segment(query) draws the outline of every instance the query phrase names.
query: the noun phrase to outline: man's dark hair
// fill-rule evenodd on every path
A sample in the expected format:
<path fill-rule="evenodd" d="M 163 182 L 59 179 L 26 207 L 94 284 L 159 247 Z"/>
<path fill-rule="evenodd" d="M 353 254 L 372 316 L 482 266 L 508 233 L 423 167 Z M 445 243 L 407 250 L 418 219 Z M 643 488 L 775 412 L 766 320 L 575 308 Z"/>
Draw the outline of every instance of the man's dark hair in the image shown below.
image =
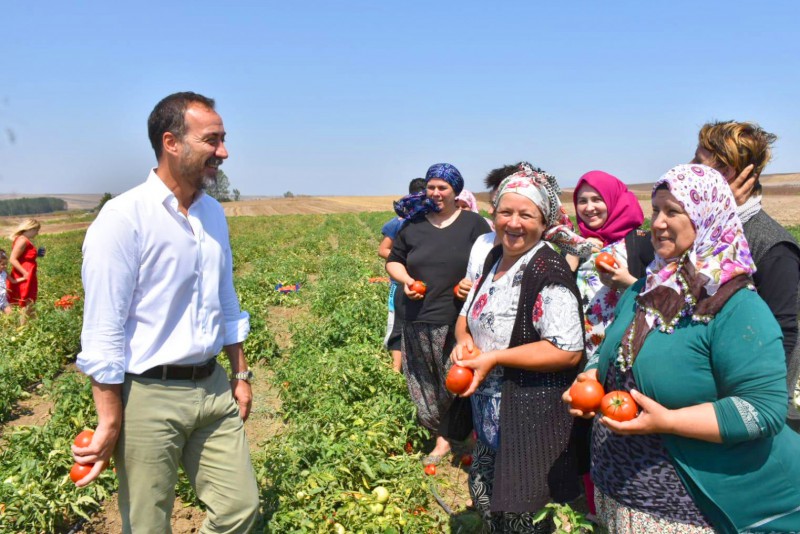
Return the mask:
<path fill-rule="evenodd" d="M 414 194 L 422 192 L 426 190 L 426 183 L 425 179 L 421 178 L 416 178 L 411 180 L 409 184 L 408 189 L 409 194 Z"/>
<path fill-rule="evenodd" d="M 484 179 L 484 186 L 491 191 L 493 191 L 497 189 L 505 178 L 519 171 L 521 165 L 526 164 L 530 166 L 534 171 L 543 172 L 540 168 L 536 167 L 525 161 L 521 161 L 512 165 L 506 165 L 502 167 L 491 170 Z"/>
<path fill-rule="evenodd" d="M 215 108 L 215 100 L 193 92 L 178 92 L 170 95 L 161 100 L 155 107 L 148 118 L 148 135 L 158 161 L 161 157 L 163 146 L 162 142 L 164 133 L 169 132 L 181 140 L 186 133 L 185 113 L 190 104 L 198 104 L 212 110 Z"/>

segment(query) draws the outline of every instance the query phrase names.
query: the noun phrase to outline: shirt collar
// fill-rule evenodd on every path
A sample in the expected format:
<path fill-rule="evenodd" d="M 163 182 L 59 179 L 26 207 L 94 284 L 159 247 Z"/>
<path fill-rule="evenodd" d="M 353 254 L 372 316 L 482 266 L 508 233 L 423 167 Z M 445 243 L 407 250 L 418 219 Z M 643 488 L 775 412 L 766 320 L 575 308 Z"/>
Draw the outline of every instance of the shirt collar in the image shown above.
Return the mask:
<path fill-rule="evenodd" d="M 160 177 L 156 173 L 156 168 L 152 168 L 147 178 L 146 183 L 153 193 L 153 198 L 163 205 L 172 207 L 176 212 L 178 207 L 177 199 L 170 189 L 166 185 Z M 205 192 L 201 190 L 196 196 L 192 203 L 192 207 L 201 200 L 205 194 Z"/>

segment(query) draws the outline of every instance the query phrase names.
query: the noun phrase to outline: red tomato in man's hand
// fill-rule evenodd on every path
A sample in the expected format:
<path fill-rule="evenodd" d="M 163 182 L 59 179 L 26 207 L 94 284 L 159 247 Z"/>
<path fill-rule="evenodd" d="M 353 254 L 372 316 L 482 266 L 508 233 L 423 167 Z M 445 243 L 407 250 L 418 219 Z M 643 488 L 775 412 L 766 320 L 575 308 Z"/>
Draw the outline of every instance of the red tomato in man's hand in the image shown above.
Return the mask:
<path fill-rule="evenodd" d="M 601 401 L 601 411 L 604 416 L 619 422 L 629 421 L 635 418 L 638 412 L 638 406 L 628 392 L 622 391 L 612 391 L 604 396 Z"/>
<path fill-rule="evenodd" d="M 91 470 L 94 464 L 81 464 L 75 463 L 72 467 L 69 475 L 71 480 L 75 483 L 84 478 Z"/>
<path fill-rule="evenodd" d="M 598 270 L 601 270 L 600 264 L 607 265 L 609 267 L 616 268 L 618 264 L 617 263 L 615 257 L 611 254 L 607 252 L 600 252 L 595 260 L 595 265 Z"/>
<path fill-rule="evenodd" d="M 436 475 L 436 466 L 433 464 L 429 464 L 424 467 L 424 470 L 425 474 L 431 476 Z"/>
<path fill-rule="evenodd" d="M 425 295 L 427 287 L 425 283 L 418 280 L 415 280 L 410 286 L 410 290 L 420 295 Z"/>
<path fill-rule="evenodd" d="M 601 402 L 605 394 L 603 386 L 597 380 L 586 380 L 574 383 L 569 390 L 569 394 L 571 398 L 571 404 L 572 408 L 580 410 L 585 413 L 591 412 L 595 412 L 600 408 Z"/>
<path fill-rule="evenodd" d="M 459 395 L 464 393 L 468 389 L 472 382 L 474 373 L 471 369 L 457 365 L 453 365 L 450 369 L 446 378 L 446 386 L 447 390 L 454 394 Z"/>
<path fill-rule="evenodd" d="M 83 448 L 88 447 L 91 443 L 95 431 L 89 430 L 84 430 L 77 435 L 74 441 L 75 446 Z"/>

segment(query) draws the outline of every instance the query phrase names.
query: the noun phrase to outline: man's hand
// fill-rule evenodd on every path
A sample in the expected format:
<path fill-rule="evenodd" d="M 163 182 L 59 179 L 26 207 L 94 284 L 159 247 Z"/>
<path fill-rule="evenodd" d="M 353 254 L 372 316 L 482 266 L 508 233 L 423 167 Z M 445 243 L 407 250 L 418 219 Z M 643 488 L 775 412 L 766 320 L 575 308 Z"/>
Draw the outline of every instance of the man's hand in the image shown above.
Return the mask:
<path fill-rule="evenodd" d="M 230 382 L 231 384 L 232 394 L 239 407 L 241 417 L 243 421 L 246 421 L 250 413 L 252 405 L 252 394 L 251 385 L 245 380 L 232 379 Z"/>
<path fill-rule="evenodd" d="M 739 175 L 729 182 L 729 185 L 733 194 L 737 206 L 743 205 L 750 197 L 755 186 L 756 180 L 756 176 L 751 174 L 754 168 L 754 164 L 750 164 L 744 168 Z"/>
<path fill-rule="evenodd" d="M 89 447 L 79 447 L 72 445 L 73 459 L 80 464 L 89 464 L 94 463 L 92 470 L 82 479 L 76 482 L 77 487 L 86 486 L 96 479 L 104 469 L 106 469 L 114 452 L 121 428 L 122 418 L 121 384 L 105 384 L 99 383 L 92 379 L 92 390 L 98 417 L 98 424 Z"/>

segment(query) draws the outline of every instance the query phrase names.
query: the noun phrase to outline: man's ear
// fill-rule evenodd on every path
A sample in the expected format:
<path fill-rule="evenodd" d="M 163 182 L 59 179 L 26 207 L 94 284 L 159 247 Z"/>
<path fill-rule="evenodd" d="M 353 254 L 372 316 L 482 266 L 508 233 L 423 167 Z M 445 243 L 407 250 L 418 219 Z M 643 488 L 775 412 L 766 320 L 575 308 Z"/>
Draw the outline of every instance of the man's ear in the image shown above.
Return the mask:
<path fill-rule="evenodd" d="M 177 154 L 180 142 L 178 138 L 171 132 L 168 131 L 163 133 L 162 140 L 162 144 L 163 152 L 173 154 L 173 155 Z"/>

